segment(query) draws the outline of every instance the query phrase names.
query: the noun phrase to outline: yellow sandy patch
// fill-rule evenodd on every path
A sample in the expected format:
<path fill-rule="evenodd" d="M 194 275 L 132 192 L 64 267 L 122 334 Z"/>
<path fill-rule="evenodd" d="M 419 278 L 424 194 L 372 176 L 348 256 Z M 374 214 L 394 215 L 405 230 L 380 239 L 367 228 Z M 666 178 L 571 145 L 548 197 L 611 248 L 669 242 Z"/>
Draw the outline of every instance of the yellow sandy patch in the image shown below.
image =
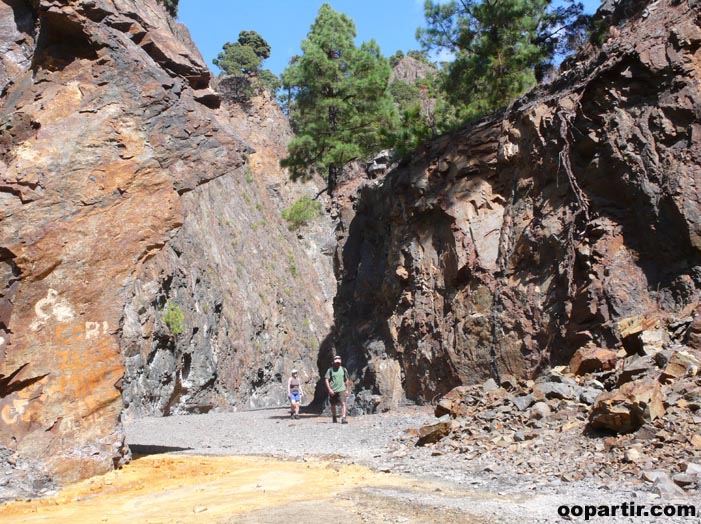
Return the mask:
<path fill-rule="evenodd" d="M 87 523 L 136 524 L 195 524 L 226 521 L 229 517 L 265 508 L 312 500 L 325 500 L 352 488 L 374 485 L 409 486 L 409 481 L 397 476 L 377 473 L 362 467 L 323 462 L 290 462 L 253 457 L 160 456 L 141 457 L 123 469 L 66 487 L 56 496 L 35 501 L 11 503 L 0 507 L 1 522 L 31 524 L 37 523 L 66 524 Z"/>

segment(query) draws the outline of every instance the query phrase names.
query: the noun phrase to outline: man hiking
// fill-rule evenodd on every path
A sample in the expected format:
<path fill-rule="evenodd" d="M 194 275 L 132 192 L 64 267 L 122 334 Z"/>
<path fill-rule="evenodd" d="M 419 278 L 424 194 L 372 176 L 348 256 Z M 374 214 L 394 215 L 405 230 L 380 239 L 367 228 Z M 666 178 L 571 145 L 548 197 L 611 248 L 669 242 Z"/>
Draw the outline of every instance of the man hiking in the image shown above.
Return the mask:
<path fill-rule="evenodd" d="M 347 370 L 341 365 L 342 361 L 341 357 L 337 355 L 334 358 L 332 367 L 328 369 L 325 375 L 325 383 L 329 393 L 332 416 L 332 422 L 337 423 L 336 405 L 341 404 L 341 424 L 347 424 L 346 413 L 346 390 L 349 379 Z"/>

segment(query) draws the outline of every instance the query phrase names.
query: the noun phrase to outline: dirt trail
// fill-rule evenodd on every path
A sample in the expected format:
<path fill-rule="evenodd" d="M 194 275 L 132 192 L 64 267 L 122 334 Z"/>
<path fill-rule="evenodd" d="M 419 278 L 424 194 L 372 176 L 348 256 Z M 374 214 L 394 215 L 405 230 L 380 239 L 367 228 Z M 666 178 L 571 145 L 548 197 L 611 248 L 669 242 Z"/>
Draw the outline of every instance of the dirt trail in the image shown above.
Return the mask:
<path fill-rule="evenodd" d="M 30 524 L 41 523 L 63 524 L 90 523 L 131 524 L 184 524 L 258 522 L 286 522 L 292 519 L 308 524 L 329 522 L 329 514 L 337 515 L 344 523 L 391 522 L 433 522 L 438 518 L 432 506 L 407 501 L 413 498 L 432 496 L 437 486 L 394 475 L 376 473 L 364 467 L 323 461 L 285 461 L 255 457 L 220 457 L 155 455 L 137 459 L 124 469 L 68 487 L 54 497 L 28 502 L 13 503 L 1 508 L 2 522 Z M 442 522 L 478 522 L 463 511 L 455 510 L 441 517 Z"/>

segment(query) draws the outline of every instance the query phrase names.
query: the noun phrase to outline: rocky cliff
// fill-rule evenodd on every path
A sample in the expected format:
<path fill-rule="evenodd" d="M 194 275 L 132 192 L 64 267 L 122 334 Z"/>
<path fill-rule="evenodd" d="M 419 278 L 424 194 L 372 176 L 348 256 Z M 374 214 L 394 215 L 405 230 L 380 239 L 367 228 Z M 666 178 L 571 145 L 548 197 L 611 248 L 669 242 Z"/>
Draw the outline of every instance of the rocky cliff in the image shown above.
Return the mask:
<path fill-rule="evenodd" d="M 119 417 L 279 405 L 287 401 L 285 381 L 292 367 L 298 367 L 310 396 L 318 379 L 316 356 L 332 320 L 331 301 L 336 285 L 329 261 L 334 246 L 330 222 L 324 216 L 292 232 L 280 213 L 303 195 L 315 196 L 321 183 L 292 184 L 278 166 L 292 131 L 272 98 L 260 93 L 245 101 L 234 100 L 226 78 L 211 89 L 210 73 L 183 26 L 175 24 L 156 0 L 13 1 L 0 2 L 0 94 L 0 201 L 3 205 L 0 256 L 0 456 L 13 484 L 2 488 L 6 496 L 36 492 L 52 482 L 66 482 L 103 472 L 129 459 Z"/>
<path fill-rule="evenodd" d="M 314 196 L 321 187 L 315 180 L 303 185 L 291 182 L 278 166 L 292 133 L 286 118 L 269 95 L 262 92 L 243 102 L 233 95 L 236 78 L 224 78 L 216 86 L 224 101 L 217 117 L 226 122 L 250 145 L 245 170 L 233 171 L 183 197 L 186 216 L 182 228 L 165 249 L 145 265 L 125 308 L 122 344 L 126 358 L 124 390 L 126 416 L 200 412 L 218 409 L 265 407 L 287 404 L 286 382 L 292 368 L 298 368 L 307 394 L 311 396 L 319 376 L 315 362 L 321 342 L 330 329 L 335 281 L 330 260 L 334 245 L 330 220 L 321 216 L 308 225 L 291 232 L 280 213 L 303 195 Z M 183 312 L 182 333 L 174 335 L 164 318 L 170 307 Z"/>
<path fill-rule="evenodd" d="M 336 328 L 333 337 L 355 375 L 363 409 L 391 407 L 405 399 L 431 401 L 458 385 L 475 383 L 507 374 L 530 379 L 554 364 L 567 363 L 579 347 L 621 348 L 631 355 L 642 351 L 646 343 L 664 346 L 687 341 L 685 329 L 699 304 L 701 284 L 701 200 L 698 189 L 701 178 L 701 86 L 701 26 L 699 2 L 663 0 L 652 2 L 624 2 L 612 7 L 600 33 L 601 46 L 589 47 L 568 63 L 559 78 L 515 103 L 504 114 L 489 118 L 434 141 L 407 165 L 397 167 L 383 177 L 361 165 L 349 170 L 336 192 L 339 243 L 335 260 L 340 283 L 335 303 Z"/>

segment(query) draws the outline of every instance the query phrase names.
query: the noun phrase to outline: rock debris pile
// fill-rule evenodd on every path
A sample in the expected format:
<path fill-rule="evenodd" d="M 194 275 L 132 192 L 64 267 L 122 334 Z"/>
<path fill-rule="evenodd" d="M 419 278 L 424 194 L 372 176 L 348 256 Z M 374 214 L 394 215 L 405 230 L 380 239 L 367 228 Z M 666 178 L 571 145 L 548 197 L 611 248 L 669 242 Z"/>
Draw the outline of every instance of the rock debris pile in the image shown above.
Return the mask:
<path fill-rule="evenodd" d="M 645 486 L 664 496 L 698 493 L 701 489 L 701 351 L 696 343 L 701 325 L 701 314 L 663 325 L 661 320 L 648 318 L 627 319 L 619 325 L 629 342 L 618 352 L 591 346 L 578 350 L 568 366 L 557 366 L 534 380 L 520 380 L 510 375 L 502 375 L 499 381 L 490 379 L 479 385 L 456 387 L 440 400 L 434 410 L 438 420 L 405 437 L 405 442 L 432 447 L 434 454 L 458 453 L 489 471 L 502 464 L 509 464 L 521 473 L 558 478 L 564 482 L 583 480 L 626 481 L 632 485 Z M 682 334 L 688 345 L 676 343 L 669 337 Z"/>

